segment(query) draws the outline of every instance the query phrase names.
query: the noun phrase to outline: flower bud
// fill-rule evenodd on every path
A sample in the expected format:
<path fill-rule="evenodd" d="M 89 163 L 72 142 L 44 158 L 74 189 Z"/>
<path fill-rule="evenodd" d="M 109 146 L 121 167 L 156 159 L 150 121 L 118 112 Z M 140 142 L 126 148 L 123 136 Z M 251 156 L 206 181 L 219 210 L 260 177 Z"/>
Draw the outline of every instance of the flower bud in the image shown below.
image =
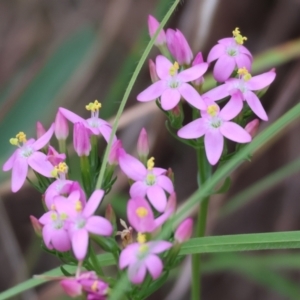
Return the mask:
<path fill-rule="evenodd" d="M 186 241 L 191 238 L 193 227 L 193 219 L 191 218 L 187 218 L 189 219 L 186 219 L 180 224 L 176 230 L 174 235 L 175 239 L 178 243 L 182 243 Z"/>
<path fill-rule="evenodd" d="M 137 145 L 137 150 L 139 157 L 142 162 L 146 162 L 148 157 L 149 151 L 148 136 L 146 131 L 143 127 L 139 135 Z"/>
<path fill-rule="evenodd" d="M 56 115 L 55 122 L 55 130 L 54 128 L 56 138 L 59 140 L 66 140 L 69 134 L 69 129 L 67 120 L 59 110 Z"/>
<path fill-rule="evenodd" d="M 148 18 L 148 28 L 151 39 L 156 32 L 160 24 L 153 16 L 149 15 Z M 156 39 L 154 44 L 157 46 L 163 46 L 165 43 L 166 45 L 166 35 L 163 29 L 159 32 L 159 33 Z"/>
<path fill-rule="evenodd" d="M 204 63 L 203 57 L 201 52 L 199 52 L 195 57 L 192 63 L 192 66 L 198 65 L 199 64 Z M 204 81 L 204 77 L 202 76 L 200 76 L 200 77 L 193 81 L 194 85 L 198 86 L 202 85 Z"/>
<path fill-rule="evenodd" d="M 115 213 L 111 204 L 108 204 L 106 208 L 105 214 L 105 218 L 111 222 L 112 224 L 116 224 L 116 217 Z"/>
<path fill-rule="evenodd" d="M 74 148 L 79 157 L 85 156 L 88 156 L 91 150 L 90 135 L 90 134 L 87 128 L 81 123 L 79 122 L 74 124 L 73 138 L 73 142 Z"/>
<path fill-rule="evenodd" d="M 118 165 L 118 160 L 119 154 L 118 156 L 119 151 L 122 147 L 122 143 L 121 140 L 116 140 L 113 144 L 110 151 L 108 158 L 108 164 L 110 165 L 114 165 L 114 166 Z"/>
<path fill-rule="evenodd" d="M 37 139 L 38 139 L 46 133 L 46 131 L 44 127 L 41 122 L 38 121 L 36 124 L 36 131 Z"/>
<path fill-rule="evenodd" d="M 43 227 L 41 223 L 40 223 L 38 219 L 31 215 L 30 216 L 30 220 L 32 225 L 35 232 L 38 237 L 42 237 L 42 227 Z"/>
<path fill-rule="evenodd" d="M 256 135 L 259 127 L 259 121 L 258 119 L 254 119 L 245 126 L 245 129 L 251 136 L 253 139 Z"/>
<path fill-rule="evenodd" d="M 159 80 L 160 80 L 157 74 L 156 70 L 156 66 L 153 60 L 149 59 L 149 69 L 151 80 L 154 83 L 158 81 Z"/>
<path fill-rule="evenodd" d="M 168 29 L 166 33 L 167 42 L 167 46 L 170 52 L 176 61 L 181 65 L 190 65 L 191 62 L 193 58 L 193 54 L 189 45 L 187 41 L 181 31 L 177 29 L 176 31 L 172 29 Z"/>
<path fill-rule="evenodd" d="M 50 146 L 48 148 L 47 159 L 53 166 L 57 166 L 58 164 L 62 162 L 66 159 L 66 155 L 63 153 L 61 154 L 56 151 L 54 147 Z"/>

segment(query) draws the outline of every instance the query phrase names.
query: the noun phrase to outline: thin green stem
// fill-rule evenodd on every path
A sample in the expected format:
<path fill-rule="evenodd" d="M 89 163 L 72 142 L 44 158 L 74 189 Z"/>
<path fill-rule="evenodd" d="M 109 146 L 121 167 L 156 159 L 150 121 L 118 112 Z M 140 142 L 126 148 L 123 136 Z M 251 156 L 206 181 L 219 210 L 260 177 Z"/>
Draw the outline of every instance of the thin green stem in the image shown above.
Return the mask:
<path fill-rule="evenodd" d="M 99 263 L 93 247 L 90 244 L 90 258 L 96 272 L 99 276 L 103 277 L 104 275 L 104 273 Z"/>

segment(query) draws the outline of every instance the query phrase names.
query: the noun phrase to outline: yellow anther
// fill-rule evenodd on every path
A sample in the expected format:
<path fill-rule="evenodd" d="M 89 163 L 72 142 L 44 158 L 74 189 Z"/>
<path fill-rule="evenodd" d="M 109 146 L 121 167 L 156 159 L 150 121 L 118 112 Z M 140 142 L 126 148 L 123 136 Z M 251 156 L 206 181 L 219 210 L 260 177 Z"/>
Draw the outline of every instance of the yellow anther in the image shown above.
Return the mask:
<path fill-rule="evenodd" d="M 242 76 L 245 81 L 247 81 L 251 79 L 252 77 L 248 70 L 247 71 L 246 67 L 244 67 L 237 70 L 239 71 L 237 73 L 241 76 Z"/>
<path fill-rule="evenodd" d="M 139 252 L 142 253 L 144 253 L 148 251 L 149 247 L 147 244 L 141 244 L 139 248 Z"/>
<path fill-rule="evenodd" d="M 147 164 L 147 168 L 150 172 L 152 170 L 155 164 L 154 163 L 154 157 L 150 157 L 152 158 L 148 159 Z"/>
<path fill-rule="evenodd" d="M 65 162 L 61 162 L 57 167 L 59 172 L 63 173 L 67 173 L 68 171 L 68 167 L 66 163 Z"/>
<path fill-rule="evenodd" d="M 26 134 L 24 132 L 20 132 L 16 135 L 16 139 L 17 138 L 19 142 L 26 143 L 27 142 L 26 138 Z"/>
<path fill-rule="evenodd" d="M 144 207 L 138 207 L 136 210 L 137 217 L 138 216 L 141 218 L 143 218 L 147 216 L 148 214 L 148 210 Z"/>
<path fill-rule="evenodd" d="M 89 111 L 95 112 L 99 110 L 102 106 L 101 103 L 98 102 L 98 100 L 93 101 L 95 102 L 90 102 L 87 106 L 86 104 L 86 109 Z"/>
<path fill-rule="evenodd" d="M 56 208 L 54 204 L 52 204 L 50 208 L 52 210 L 56 210 Z"/>
<path fill-rule="evenodd" d="M 60 219 L 62 220 L 66 220 L 68 217 L 69 216 L 65 213 L 61 213 L 63 214 L 60 214 Z"/>
<path fill-rule="evenodd" d="M 53 170 L 51 172 L 51 176 L 55 178 L 58 178 L 58 169 L 56 165 Z"/>
<path fill-rule="evenodd" d="M 82 210 L 82 204 L 78 199 L 75 204 L 75 209 L 77 212 L 81 212 Z"/>
<path fill-rule="evenodd" d="M 142 244 L 146 243 L 147 239 L 146 240 L 146 235 L 139 232 L 137 236 L 137 239 L 138 243 Z"/>
<path fill-rule="evenodd" d="M 96 279 L 91 286 L 91 290 L 94 292 L 97 292 L 98 290 L 98 282 Z"/>
<path fill-rule="evenodd" d="M 211 117 L 215 117 L 217 114 L 219 110 L 218 106 L 215 104 L 211 104 L 213 105 L 209 105 L 207 109 L 207 112 Z"/>
<path fill-rule="evenodd" d="M 169 74 L 172 76 L 174 76 L 177 72 L 179 68 L 179 66 L 178 62 L 175 61 L 173 65 L 171 67 L 169 71 Z"/>
<path fill-rule="evenodd" d="M 244 37 L 242 36 L 240 31 L 238 27 L 236 28 L 234 28 L 236 29 L 232 32 L 235 40 L 238 44 L 242 45 L 244 42 L 245 41 L 247 40 L 247 37 Z"/>
<path fill-rule="evenodd" d="M 11 144 L 15 146 L 19 145 L 19 142 L 17 138 L 12 138 L 9 140 L 10 144 Z"/>
<path fill-rule="evenodd" d="M 56 221 L 57 219 L 57 214 L 56 213 L 52 213 L 51 215 L 51 219 L 52 221 Z"/>

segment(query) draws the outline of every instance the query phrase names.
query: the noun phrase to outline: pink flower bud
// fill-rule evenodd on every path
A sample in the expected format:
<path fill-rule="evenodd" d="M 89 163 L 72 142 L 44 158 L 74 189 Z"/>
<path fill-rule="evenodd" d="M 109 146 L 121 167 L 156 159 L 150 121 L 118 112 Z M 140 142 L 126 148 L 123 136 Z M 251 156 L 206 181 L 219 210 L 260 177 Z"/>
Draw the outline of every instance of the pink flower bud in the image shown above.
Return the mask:
<path fill-rule="evenodd" d="M 142 161 L 144 157 L 145 158 L 147 159 L 149 152 L 148 136 L 146 131 L 145 128 L 142 128 L 142 129 L 139 136 L 137 144 L 137 151 L 139 156 Z"/>
<path fill-rule="evenodd" d="M 105 218 L 111 222 L 112 224 L 116 224 L 116 215 L 111 204 L 108 204 L 106 208 L 105 214 Z"/>
<path fill-rule="evenodd" d="M 181 31 L 177 29 L 176 31 L 172 29 L 168 29 L 166 33 L 167 43 L 168 48 L 170 52 L 177 62 L 181 65 L 190 65 L 191 62 L 193 58 L 193 54 L 189 45 L 187 41 Z"/>
<path fill-rule="evenodd" d="M 153 16 L 149 15 L 148 18 L 148 28 L 151 39 L 157 30 L 160 24 Z M 158 46 L 163 46 L 165 43 L 166 45 L 166 36 L 164 30 L 162 29 L 159 33 L 155 41 L 155 45 Z"/>
<path fill-rule="evenodd" d="M 36 124 L 36 131 L 37 139 L 38 139 L 46 133 L 46 131 L 41 122 L 38 121 Z"/>
<path fill-rule="evenodd" d="M 69 134 L 69 129 L 67 120 L 62 114 L 59 110 L 56 115 L 55 122 L 55 135 L 58 140 L 66 140 Z"/>
<path fill-rule="evenodd" d="M 48 147 L 47 159 L 53 166 L 57 166 L 58 164 L 62 162 L 66 159 L 66 155 L 64 153 L 60 154 L 51 146 Z"/>
<path fill-rule="evenodd" d="M 111 165 L 118 165 L 119 149 L 123 148 L 122 147 L 122 143 L 121 140 L 116 140 L 113 144 L 110 151 L 108 158 L 108 163 Z"/>
<path fill-rule="evenodd" d="M 91 150 L 90 135 L 90 133 L 82 123 L 79 122 L 74 124 L 73 138 L 73 142 L 74 148 L 78 156 L 88 156 Z"/>
<path fill-rule="evenodd" d="M 255 137 L 259 127 L 259 119 L 255 119 L 253 120 L 246 125 L 245 129 L 251 136 L 253 138 Z"/>
<path fill-rule="evenodd" d="M 198 65 L 199 64 L 204 63 L 203 57 L 201 52 L 199 52 L 195 57 L 192 63 L 192 66 Z M 204 82 L 204 78 L 205 77 L 201 76 L 199 78 L 193 81 L 193 82 L 196 86 L 200 86 Z"/>
<path fill-rule="evenodd" d="M 149 68 L 151 80 L 153 83 L 159 81 L 160 79 L 157 74 L 156 70 L 156 66 L 153 60 L 149 59 Z"/>
<path fill-rule="evenodd" d="M 78 281 L 78 280 L 74 278 L 75 279 L 71 278 L 73 279 L 65 279 L 60 281 L 60 284 L 63 289 L 68 296 L 73 297 L 77 297 L 82 295 L 82 286 Z"/>
<path fill-rule="evenodd" d="M 186 241 L 191 238 L 193 227 L 193 222 L 192 218 L 187 218 L 189 219 L 185 219 L 178 227 L 175 232 L 174 236 L 176 241 L 180 243 L 182 243 Z"/>
<path fill-rule="evenodd" d="M 42 237 L 42 227 L 43 227 L 41 223 L 40 223 L 38 219 L 31 215 L 30 216 L 30 220 L 32 225 L 35 232 L 38 237 Z"/>

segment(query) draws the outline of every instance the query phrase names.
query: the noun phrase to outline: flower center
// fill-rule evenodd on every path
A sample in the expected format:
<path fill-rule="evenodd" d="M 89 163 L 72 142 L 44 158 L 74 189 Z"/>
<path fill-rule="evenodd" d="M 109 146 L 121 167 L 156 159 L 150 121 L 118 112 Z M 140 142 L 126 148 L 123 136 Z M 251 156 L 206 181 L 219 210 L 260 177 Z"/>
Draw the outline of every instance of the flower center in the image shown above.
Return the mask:
<path fill-rule="evenodd" d="M 222 120 L 218 117 L 213 117 L 210 121 L 210 125 L 214 128 L 219 128 L 222 124 Z"/>
<path fill-rule="evenodd" d="M 238 27 L 236 27 L 234 31 L 232 33 L 235 40 L 237 44 L 243 45 L 241 44 L 245 43 L 243 42 L 247 40 L 247 37 L 244 37 L 242 36 L 240 31 Z"/>
<path fill-rule="evenodd" d="M 23 145 L 21 149 L 23 150 L 21 152 L 22 156 L 27 158 L 31 156 L 33 154 L 34 150 L 33 151 L 32 147 L 24 145 L 24 147 Z"/>
<path fill-rule="evenodd" d="M 240 75 L 240 79 L 241 78 L 245 81 L 247 81 L 251 79 L 252 77 L 248 70 L 247 71 L 246 67 L 242 67 L 244 68 L 239 68 L 237 73 Z"/>
<path fill-rule="evenodd" d="M 138 207 L 136 210 L 136 214 L 138 217 L 143 218 L 147 216 L 148 214 L 148 210 L 144 207 Z"/>
<path fill-rule="evenodd" d="M 226 51 L 228 55 L 233 57 L 238 55 L 238 49 L 234 46 L 231 46 L 227 47 Z"/>
<path fill-rule="evenodd" d="M 59 163 L 57 166 L 53 167 L 55 168 L 51 171 L 51 175 L 56 178 L 58 179 L 59 177 L 59 175 L 64 175 L 68 173 L 68 167 L 66 163 L 64 162 Z"/>
<path fill-rule="evenodd" d="M 141 244 L 139 247 L 138 251 L 139 251 L 138 255 L 140 259 L 142 259 L 146 256 L 147 256 L 149 250 L 149 246 L 146 244 Z"/>
<path fill-rule="evenodd" d="M 76 223 L 78 229 L 84 228 L 85 224 L 86 224 L 86 220 L 82 218 L 81 218 L 77 220 Z"/>
<path fill-rule="evenodd" d="M 19 146 L 19 147 L 21 146 L 20 143 L 24 144 L 22 145 L 26 144 L 27 140 L 26 138 L 26 134 L 23 132 L 19 132 L 16 136 L 15 138 L 12 138 L 9 140 L 10 144 L 14 145 L 15 146 Z"/>
<path fill-rule="evenodd" d="M 170 77 L 171 76 L 172 76 L 176 75 L 179 68 L 179 66 L 178 62 L 175 61 L 174 63 L 169 70 Z"/>

